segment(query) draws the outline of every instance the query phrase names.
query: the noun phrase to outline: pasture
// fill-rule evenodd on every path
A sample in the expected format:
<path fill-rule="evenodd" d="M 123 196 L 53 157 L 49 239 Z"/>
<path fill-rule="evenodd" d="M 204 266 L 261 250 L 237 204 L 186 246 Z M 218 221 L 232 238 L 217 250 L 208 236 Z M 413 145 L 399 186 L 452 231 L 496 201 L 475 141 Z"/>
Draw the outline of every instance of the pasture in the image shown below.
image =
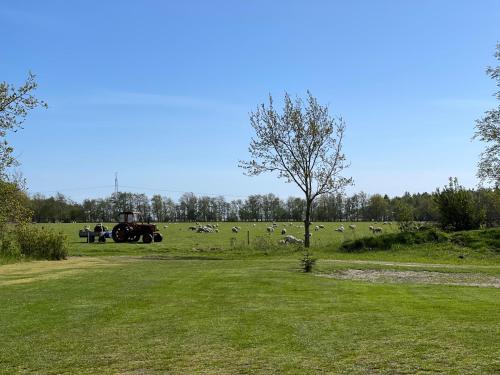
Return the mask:
<path fill-rule="evenodd" d="M 469 248 L 450 243 L 402 246 L 386 251 L 343 253 L 337 249 L 342 240 L 358 236 L 371 236 L 368 223 L 356 223 L 356 230 L 341 233 L 334 231 L 340 223 L 320 223 L 326 227 L 312 235 L 312 251 L 319 259 L 313 274 L 300 273 L 298 268 L 302 250 L 293 245 L 278 245 L 281 227 L 298 238 L 303 232 L 298 223 L 280 223 L 273 234 L 266 233 L 267 223 L 219 223 L 219 233 L 194 233 L 187 228 L 192 224 L 158 224 L 164 237 L 163 242 L 150 244 L 135 243 L 117 244 L 112 242 L 88 244 L 77 236 L 82 224 L 37 224 L 56 228 L 67 234 L 71 258 L 57 262 L 25 262 L 0 266 L 0 340 L 7 345 L 0 346 L 0 373 L 144 373 L 253 374 L 290 373 L 297 374 L 338 373 L 342 374 L 445 373 L 490 374 L 500 372 L 500 257 L 496 248 Z M 383 225 L 384 231 L 397 231 L 396 226 Z M 238 234 L 230 232 L 233 225 L 242 227 Z"/>

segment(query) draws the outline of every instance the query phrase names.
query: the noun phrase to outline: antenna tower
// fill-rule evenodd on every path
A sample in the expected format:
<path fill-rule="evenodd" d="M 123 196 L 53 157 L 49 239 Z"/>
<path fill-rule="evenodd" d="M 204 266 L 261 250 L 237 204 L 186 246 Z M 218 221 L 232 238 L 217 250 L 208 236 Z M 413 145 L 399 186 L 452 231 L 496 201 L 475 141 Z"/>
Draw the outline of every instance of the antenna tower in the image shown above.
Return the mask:
<path fill-rule="evenodd" d="M 118 188 L 118 179 L 117 175 L 118 176 L 117 172 L 115 172 L 115 192 L 114 190 L 115 197 L 117 197 L 119 189 Z"/>

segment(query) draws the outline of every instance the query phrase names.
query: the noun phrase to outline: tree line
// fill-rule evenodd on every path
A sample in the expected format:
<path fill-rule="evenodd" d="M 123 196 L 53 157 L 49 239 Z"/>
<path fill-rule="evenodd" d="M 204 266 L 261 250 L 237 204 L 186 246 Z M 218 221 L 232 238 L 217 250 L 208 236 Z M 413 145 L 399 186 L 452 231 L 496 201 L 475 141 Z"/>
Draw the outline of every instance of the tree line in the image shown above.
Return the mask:
<path fill-rule="evenodd" d="M 80 204 L 61 194 L 49 197 L 37 194 L 29 198 L 29 205 L 33 213 L 33 222 L 113 222 L 120 211 L 138 211 L 145 219 L 162 222 L 177 221 L 207 222 L 224 221 L 303 221 L 306 204 L 305 199 L 297 197 L 290 197 L 283 199 L 271 193 L 250 195 L 245 199 L 226 200 L 223 196 L 208 196 L 185 193 L 176 201 L 169 197 L 156 194 L 150 198 L 146 195 L 127 192 L 119 192 L 108 197 L 96 199 L 86 199 Z M 391 198 L 387 195 L 375 194 L 371 195 L 361 192 L 348 196 L 341 194 L 327 194 L 317 198 L 312 208 L 311 217 L 313 221 L 399 221 L 403 220 L 430 221 L 438 221 L 442 215 L 440 210 L 443 200 L 439 200 L 447 190 L 438 190 L 433 193 L 409 193 Z M 480 221 L 490 227 L 500 223 L 500 190 L 483 188 L 471 190 L 455 185 L 455 189 L 461 191 L 469 211 L 473 210 L 481 217 Z"/>

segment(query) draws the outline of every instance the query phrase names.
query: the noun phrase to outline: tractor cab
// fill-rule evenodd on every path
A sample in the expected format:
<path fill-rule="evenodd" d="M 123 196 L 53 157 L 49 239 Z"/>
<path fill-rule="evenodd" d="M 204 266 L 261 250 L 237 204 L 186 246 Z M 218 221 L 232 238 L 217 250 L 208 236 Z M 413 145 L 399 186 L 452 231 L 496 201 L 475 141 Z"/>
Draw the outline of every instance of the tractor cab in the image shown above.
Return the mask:
<path fill-rule="evenodd" d="M 133 212 L 129 211 L 127 212 L 123 212 L 118 215 L 118 222 L 121 223 L 133 223 L 140 222 L 140 214 L 137 212 Z"/>

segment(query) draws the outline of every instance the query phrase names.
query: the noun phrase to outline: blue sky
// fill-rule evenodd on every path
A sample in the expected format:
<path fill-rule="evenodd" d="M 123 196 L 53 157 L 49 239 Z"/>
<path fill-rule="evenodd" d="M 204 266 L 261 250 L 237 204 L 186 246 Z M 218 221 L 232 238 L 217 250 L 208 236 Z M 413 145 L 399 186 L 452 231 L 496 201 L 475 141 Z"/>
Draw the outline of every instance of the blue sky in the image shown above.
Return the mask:
<path fill-rule="evenodd" d="M 349 191 L 396 194 L 432 190 L 445 184 L 449 176 L 457 176 L 464 186 L 476 186 L 476 164 L 482 145 L 472 140 L 474 121 L 495 104 L 495 83 L 485 75 L 485 66 L 495 64 L 493 56 L 496 42 L 500 40 L 500 2 L 495 1 L 209 1 L 7 1 L 0 3 L 0 20 L 5 36 L 0 53 L 0 80 L 20 85 L 29 69 L 38 75 L 38 96 L 49 102 L 49 110 L 37 110 L 28 117 L 24 130 L 10 136 L 30 190 L 48 195 L 60 191 L 76 200 L 110 195 L 116 171 L 123 190 L 178 196 L 180 191 L 225 195 L 229 198 L 272 192 L 281 196 L 299 195 L 298 189 L 273 176 L 245 177 L 237 166 L 238 159 L 245 159 L 251 134 L 248 113 L 271 94 L 279 104 L 285 91 L 303 97 L 308 89 L 324 104 L 329 104 L 332 115 L 342 115 L 347 123 L 345 150 L 351 166 L 348 171 L 356 183 Z"/>

